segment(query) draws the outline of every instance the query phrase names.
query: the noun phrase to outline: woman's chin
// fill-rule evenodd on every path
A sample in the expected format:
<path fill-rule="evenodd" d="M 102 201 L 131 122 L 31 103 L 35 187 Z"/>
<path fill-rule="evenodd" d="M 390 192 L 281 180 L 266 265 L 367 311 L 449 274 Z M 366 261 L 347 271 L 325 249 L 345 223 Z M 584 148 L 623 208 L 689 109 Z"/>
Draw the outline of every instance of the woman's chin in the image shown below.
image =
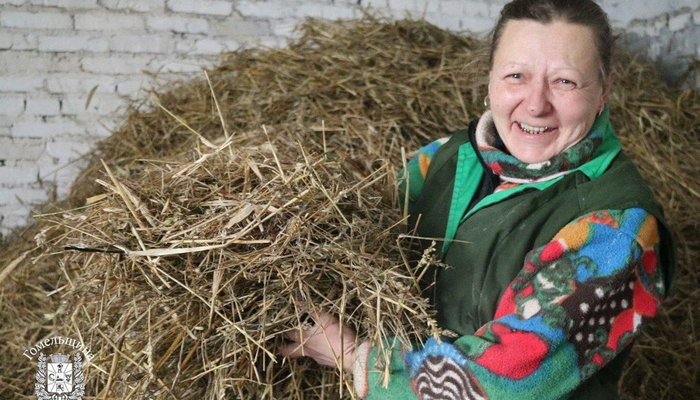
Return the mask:
<path fill-rule="evenodd" d="M 527 164 L 536 164 L 544 162 L 552 158 L 547 151 L 530 149 L 526 151 L 514 151 L 510 153 L 520 161 Z"/>
<path fill-rule="evenodd" d="M 532 164 L 540 163 L 548 160 L 556 155 L 555 147 L 560 130 L 556 128 L 538 133 L 532 133 L 524 131 L 520 128 L 518 124 L 511 124 L 506 142 L 506 146 L 511 154 L 523 163 Z"/>

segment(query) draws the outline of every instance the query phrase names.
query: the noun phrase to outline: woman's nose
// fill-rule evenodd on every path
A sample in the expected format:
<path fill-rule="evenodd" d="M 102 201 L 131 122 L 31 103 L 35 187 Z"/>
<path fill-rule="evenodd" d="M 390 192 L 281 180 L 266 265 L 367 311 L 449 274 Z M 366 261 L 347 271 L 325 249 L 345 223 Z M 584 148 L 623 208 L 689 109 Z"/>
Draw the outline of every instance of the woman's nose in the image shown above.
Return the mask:
<path fill-rule="evenodd" d="M 540 116 L 546 114 L 551 111 L 552 107 L 549 97 L 549 91 L 546 82 L 533 82 L 529 89 L 528 96 L 526 100 L 526 107 L 531 116 Z"/>

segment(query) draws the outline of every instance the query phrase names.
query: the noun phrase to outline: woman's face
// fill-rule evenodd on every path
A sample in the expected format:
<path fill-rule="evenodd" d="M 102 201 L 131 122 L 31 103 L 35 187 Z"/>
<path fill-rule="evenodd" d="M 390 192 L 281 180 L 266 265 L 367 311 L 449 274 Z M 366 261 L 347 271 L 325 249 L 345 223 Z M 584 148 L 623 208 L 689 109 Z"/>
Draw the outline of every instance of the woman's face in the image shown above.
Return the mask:
<path fill-rule="evenodd" d="M 538 163 L 548 160 L 584 138 L 603 107 L 609 91 L 609 84 L 604 88 L 600 79 L 601 63 L 594 41 L 593 33 L 589 27 L 558 21 L 546 24 L 528 20 L 510 20 L 504 27 L 489 76 L 489 94 L 495 126 L 509 152 L 521 161 L 527 163 Z"/>

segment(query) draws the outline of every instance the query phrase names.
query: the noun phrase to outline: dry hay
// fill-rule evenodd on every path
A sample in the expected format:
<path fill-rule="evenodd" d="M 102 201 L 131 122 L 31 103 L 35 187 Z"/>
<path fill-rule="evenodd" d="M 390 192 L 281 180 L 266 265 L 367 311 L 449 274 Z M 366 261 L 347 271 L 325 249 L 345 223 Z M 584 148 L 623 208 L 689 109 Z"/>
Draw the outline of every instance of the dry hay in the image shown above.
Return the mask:
<path fill-rule="evenodd" d="M 401 218 L 390 190 L 394 185 L 394 168 L 386 162 L 375 162 L 373 171 L 330 154 L 313 156 L 291 142 L 286 146 L 280 132 L 272 143 L 255 145 L 255 135 L 234 135 L 215 148 L 197 155 L 196 160 L 160 162 L 132 172 L 131 179 L 117 178 L 108 167 L 106 181 L 98 179 L 106 193 L 91 199 L 88 207 L 43 217 L 64 228 L 66 233 L 50 242 L 78 251 L 61 258 L 64 268 L 80 270 L 80 277 L 65 294 L 71 322 L 68 335 L 98 333 L 90 342 L 97 365 L 109 365 L 116 342 L 122 356 L 114 360 L 112 393 L 121 398 L 138 391 L 150 397 L 213 398 L 235 394 L 239 398 L 341 398 L 334 374 L 327 370 L 322 383 L 308 370 L 309 360 L 280 365 L 275 356 L 282 341 L 279 333 L 303 324 L 302 314 L 316 308 L 341 315 L 365 337 L 382 344 L 391 337 L 414 340 L 432 333 L 426 300 L 417 296 L 416 279 L 403 264 L 397 243 Z M 102 376 L 94 375 L 87 387 L 99 387 Z M 127 383 L 116 381 L 138 373 L 142 376 Z"/>
<path fill-rule="evenodd" d="M 271 394 L 273 388 L 252 381 L 274 382 L 278 398 L 340 398 L 339 375 L 315 371 L 312 363 L 276 364 L 267 352 L 278 344 L 272 336 L 284 326 L 298 326 L 306 298 L 327 304 L 373 340 L 382 332 L 405 334 L 406 323 L 429 330 L 396 241 L 400 228 L 394 177 L 404 161 L 400 148 L 412 149 L 461 127 L 482 111 L 487 79 L 483 41 L 455 35 L 420 21 L 384 22 L 369 18 L 344 24 L 309 21 L 300 27 L 300 37 L 283 49 L 249 49 L 230 54 L 206 78 L 188 81 L 157 94 L 157 106 L 133 107 L 121 128 L 98 148 L 105 165 L 95 159 L 75 184 L 68 208 L 91 202 L 87 208 L 47 216 L 8 247 L 0 282 L 1 375 L 0 389 L 19 398 L 32 397 L 35 368 L 20 354 L 43 338 L 53 336 L 80 337 L 96 355 L 88 374 L 90 395 L 105 395 L 109 388 L 112 397 L 213 398 L 223 393 L 260 397 Z M 621 53 L 611 105 L 613 123 L 627 152 L 631 154 L 662 203 L 679 240 L 679 268 L 677 284 L 659 316 L 638 341 L 620 387 L 626 398 L 668 399 L 693 397 L 697 393 L 700 353 L 697 329 L 700 277 L 692 268 L 700 259 L 697 242 L 700 189 L 696 176 L 700 150 L 698 92 L 667 90 L 649 66 Z M 39 242 L 117 251 L 109 254 L 63 251 L 42 254 L 32 239 L 38 233 Z M 166 256 L 118 254 L 127 250 L 203 247 L 207 250 Z M 369 300 L 390 299 L 414 309 L 416 316 L 389 300 L 377 307 Z M 379 296 L 375 287 L 380 278 L 388 282 Z M 236 291 L 235 282 L 247 288 L 248 296 Z"/>

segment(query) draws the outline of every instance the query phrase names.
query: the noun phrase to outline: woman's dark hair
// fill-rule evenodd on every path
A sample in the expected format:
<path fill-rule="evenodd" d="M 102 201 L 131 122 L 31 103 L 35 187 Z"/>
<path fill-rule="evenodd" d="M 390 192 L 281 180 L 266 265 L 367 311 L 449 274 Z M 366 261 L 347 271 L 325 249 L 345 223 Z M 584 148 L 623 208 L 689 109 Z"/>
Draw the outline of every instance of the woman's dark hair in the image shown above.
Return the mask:
<path fill-rule="evenodd" d="M 615 40 L 606 13 L 593 0 L 514 0 L 504 6 L 501 12 L 500 17 L 493 31 L 490 49 L 489 65 L 492 66 L 494 54 L 498 46 L 504 27 L 509 20 L 530 20 L 546 24 L 557 20 L 589 27 L 594 35 L 596 48 L 598 52 L 602 63 L 601 70 L 601 79 L 604 83 L 610 75 L 613 49 Z"/>

